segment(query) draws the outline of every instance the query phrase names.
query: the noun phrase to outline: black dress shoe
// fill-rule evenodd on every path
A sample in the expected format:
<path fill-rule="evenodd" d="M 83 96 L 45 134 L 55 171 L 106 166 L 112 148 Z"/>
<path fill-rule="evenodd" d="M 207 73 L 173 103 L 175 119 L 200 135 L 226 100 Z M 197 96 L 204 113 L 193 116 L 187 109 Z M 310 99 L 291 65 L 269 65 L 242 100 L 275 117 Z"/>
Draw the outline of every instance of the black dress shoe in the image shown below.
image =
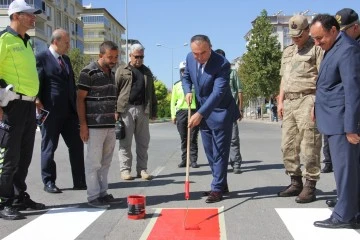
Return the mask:
<path fill-rule="evenodd" d="M 329 206 L 327 207 L 334 207 L 336 205 L 337 201 L 337 199 L 329 199 L 325 201 L 327 202 L 325 203 Z"/>
<path fill-rule="evenodd" d="M 10 206 L 6 206 L 1 210 L 0 211 L 0 218 L 2 218 L 6 220 L 13 220 L 24 219 L 25 217 L 16 209 Z"/>
<path fill-rule="evenodd" d="M 314 226 L 324 228 L 330 228 L 334 229 L 339 228 L 343 228 L 358 229 L 360 226 L 360 225 L 355 222 L 355 220 L 352 220 L 348 223 L 342 222 L 331 216 L 331 217 L 325 220 L 321 221 L 316 221 L 314 222 Z"/>
<path fill-rule="evenodd" d="M 328 173 L 333 172 L 333 167 L 332 163 L 325 163 L 325 165 L 323 169 L 321 169 L 321 173 Z"/>
<path fill-rule="evenodd" d="M 85 184 L 79 184 L 77 185 L 73 185 L 75 186 L 71 189 L 76 190 L 87 190 L 87 185 Z"/>
<path fill-rule="evenodd" d="M 46 207 L 43 203 L 39 203 L 32 200 L 27 192 L 22 192 L 24 193 L 21 193 L 17 196 L 16 196 L 12 206 L 13 207 L 18 210 L 42 210 L 46 208 Z"/>
<path fill-rule="evenodd" d="M 192 168 L 199 168 L 199 166 L 196 162 L 192 162 L 191 165 Z"/>
<path fill-rule="evenodd" d="M 221 201 L 223 199 L 222 194 L 223 193 L 219 192 L 211 191 L 205 202 L 208 203 L 213 203 Z"/>
<path fill-rule="evenodd" d="M 183 161 L 179 163 L 178 166 L 180 168 L 186 167 L 186 162 Z"/>
<path fill-rule="evenodd" d="M 44 191 L 45 191 L 49 193 L 59 193 L 63 192 L 55 185 L 56 184 L 52 182 L 48 182 L 48 183 L 44 185 Z"/>

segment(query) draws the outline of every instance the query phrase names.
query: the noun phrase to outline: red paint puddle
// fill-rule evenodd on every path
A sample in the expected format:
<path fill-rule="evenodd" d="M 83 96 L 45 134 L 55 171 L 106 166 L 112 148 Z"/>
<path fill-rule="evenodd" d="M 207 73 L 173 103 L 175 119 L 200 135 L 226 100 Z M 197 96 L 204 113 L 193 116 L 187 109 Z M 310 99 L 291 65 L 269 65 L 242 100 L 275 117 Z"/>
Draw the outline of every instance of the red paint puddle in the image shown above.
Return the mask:
<path fill-rule="evenodd" d="M 155 224 L 148 237 L 147 240 L 193 240 L 220 240 L 220 229 L 219 224 L 218 209 L 189 209 L 186 219 L 185 226 L 192 229 L 196 228 L 199 230 L 185 230 L 184 225 L 184 220 L 186 213 L 186 209 L 162 209 L 157 219 Z"/>

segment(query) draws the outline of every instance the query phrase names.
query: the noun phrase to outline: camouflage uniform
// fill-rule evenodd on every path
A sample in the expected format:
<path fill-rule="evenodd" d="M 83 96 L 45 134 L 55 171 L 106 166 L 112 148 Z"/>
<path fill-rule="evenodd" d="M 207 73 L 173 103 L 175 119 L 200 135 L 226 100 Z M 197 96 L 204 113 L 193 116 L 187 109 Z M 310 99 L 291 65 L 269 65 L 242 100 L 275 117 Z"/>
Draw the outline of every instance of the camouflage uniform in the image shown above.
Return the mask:
<path fill-rule="evenodd" d="M 323 56 L 323 52 L 320 47 L 315 46 L 313 41 L 310 37 L 303 48 L 299 50 L 297 45 L 293 44 L 287 47 L 283 53 L 281 64 L 280 74 L 282 78 L 282 84 L 285 95 L 284 106 L 284 112 L 282 126 L 282 145 L 283 159 L 287 174 L 291 176 L 302 176 L 309 180 L 318 181 L 320 174 L 320 164 L 321 136 L 314 123 L 311 119 L 311 111 L 314 105 L 315 99 L 315 95 L 316 81 L 321 60 Z M 300 169 L 300 153 L 305 168 L 302 173 Z"/>

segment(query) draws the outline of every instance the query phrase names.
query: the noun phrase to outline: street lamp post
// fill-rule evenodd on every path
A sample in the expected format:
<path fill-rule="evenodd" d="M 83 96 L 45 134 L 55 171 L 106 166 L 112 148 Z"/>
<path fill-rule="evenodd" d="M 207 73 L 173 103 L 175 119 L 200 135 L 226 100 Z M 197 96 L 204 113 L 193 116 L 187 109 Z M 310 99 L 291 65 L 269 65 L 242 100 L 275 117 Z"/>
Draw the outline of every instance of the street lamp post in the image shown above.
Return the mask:
<path fill-rule="evenodd" d="M 156 46 L 166 48 L 171 50 L 171 76 L 172 74 L 171 79 L 171 87 L 172 87 L 174 82 L 173 79 L 173 71 L 174 67 L 173 62 L 174 61 L 173 56 L 173 51 L 174 49 L 186 46 L 188 46 L 188 43 L 184 43 L 183 46 L 177 47 L 169 47 L 162 44 L 156 44 Z"/>

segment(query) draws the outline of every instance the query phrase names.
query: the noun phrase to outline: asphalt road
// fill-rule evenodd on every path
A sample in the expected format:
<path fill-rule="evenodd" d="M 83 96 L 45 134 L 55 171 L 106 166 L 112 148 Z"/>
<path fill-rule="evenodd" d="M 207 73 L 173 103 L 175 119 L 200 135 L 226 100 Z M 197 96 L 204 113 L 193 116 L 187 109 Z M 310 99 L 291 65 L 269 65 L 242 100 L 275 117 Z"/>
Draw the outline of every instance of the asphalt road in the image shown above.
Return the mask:
<path fill-rule="evenodd" d="M 281 128 L 280 123 L 270 123 L 263 121 L 244 120 L 240 124 L 241 152 L 243 157 L 242 174 L 234 175 L 229 168 L 228 181 L 231 194 L 221 202 L 213 204 L 206 204 L 202 192 L 210 189 L 211 175 L 203 150 L 200 137 L 198 162 L 201 167 L 190 171 L 190 200 L 186 201 L 184 197 L 185 168 L 177 168 L 181 153 L 179 145 L 179 138 L 175 125 L 167 122 L 150 124 L 151 140 L 149 151 L 149 171 L 156 177 L 151 181 L 146 181 L 139 179 L 132 181 L 124 181 L 120 179 L 118 157 L 117 150 L 114 154 L 113 160 L 109 174 L 109 191 L 114 197 L 122 199 L 124 203 L 116 204 L 90 222 L 76 236 L 68 239 L 119 239 L 132 240 L 140 239 L 148 225 L 154 217 L 153 213 L 159 208 L 216 208 L 223 207 L 224 224 L 226 231 L 226 239 L 232 240 L 243 239 L 248 240 L 263 239 L 272 240 L 303 239 L 291 231 L 289 225 L 293 224 L 292 220 L 287 221 L 280 217 L 276 209 L 302 209 L 306 210 L 317 209 L 327 209 L 324 200 L 335 195 L 333 174 L 323 174 L 317 186 L 317 201 L 309 204 L 296 204 L 293 197 L 280 199 L 275 194 L 290 183 L 289 178 L 285 174 L 281 158 L 280 146 Z M 29 193 L 34 200 L 42 202 L 47 205 L 47 209 L 43 211 L 24 212 L 27 218 L 23 220 L 11 221 L 0 220 L 0 239 L 22 239 L 22 237 L 14 237 L 14 233 L 20 232 L 27 227 L 32 229 L 25 239 L 54 239 L 70 229 L 63 224 L 58 222 L 56 217 L 37 225 L 42 216 L 52 213 L 49 209 L 70 209 L 80 207 L 87 208 L 86 201 L 86 191 L 73 191 L 67 151 L 62 139 L 55 156 L 57 166 L 58 178 L 56 183 L 64 192 L 60 194 L 50 194 L 43 191 L 43 186 L 40 175 L 40 146 L 41 134 L 37 132 L 33 159 L 27 180 Z M 144 220 L 128 220 L 126 197 L 133 194 L 146 196 L 146 215 Z M 75 228 L 79 228 L 80 221 L 71 224 Z M 312 225 L 312 220 L 304 219 L 307 224 Z M 169 235 L 168 239 L 176 239 L 176 237 Z M 293 217 L 298 220 L 298 216 Z"/>

